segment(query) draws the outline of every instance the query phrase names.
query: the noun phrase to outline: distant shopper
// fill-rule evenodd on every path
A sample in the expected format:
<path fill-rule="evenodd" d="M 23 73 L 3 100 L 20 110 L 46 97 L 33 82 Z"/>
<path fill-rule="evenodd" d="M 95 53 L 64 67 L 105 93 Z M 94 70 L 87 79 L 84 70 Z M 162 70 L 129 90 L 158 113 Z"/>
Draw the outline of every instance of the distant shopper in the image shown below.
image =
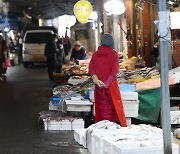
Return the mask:
<path fill-rule="evenodd" d="M 159 61 L 159 41 L 157 40 L 154 45 L 153 47 L 153 51 L 152 55 L 153 59 L 153 66 L 154 66 L 158 65 Z"/>
<path fill-rule="evenodd" d="M 4 70 L 3 65 L 5 61 L 5 56 L 6 44 L 5 40 L 4 40 L 2 35 L 0 35 L 0 81 L 4 80 L 3 79 L 3 72 Z"/>
<path fill-rule="evenodd" d="M 79 64 L 79 60 L 84 60 L 88 58 L 86 51 L 86 50 L 81 44 L 78 40 L 75 44 L 75 46 L 72 50 L 72 53 L 70 59 L 70 64 L 73 64 L 73 60 L 76 64 Z"/>
<path fill-rule="evenodd" d="M 16 48 L 18 56 L 18 64 L 20 65 L 22 61 L 22 40 L 20 32 L 19 34 L 18 32 L 17 37 Z"/>
<path fill-rule="evenodd" d="M 57 42 L 57 46 L 58 50 L 56 51 L 54 55 L 55 63 L 55 72 L 57 73 L 61 73 L 62 69 L 61 71 L 62 67 L 62 65 L 65 64 L 65 56 L 63 44 L 63 41 L 60 37 Z"/>
<path fill-rule="evenodd" d="M 9 43 L 9 48 L 11 53 L 14 53 L 15 51 L 15 45 L 12 38 L 10 36 Z"/>
<path fill-rule="evenodd" d="M 63 38 L 63 41 L 64 45 L 63 43 L 65 54 L 65 56 L 69 56 L 68 55 L 71 49 L 71 43 L 69 38 L 66 34 L 65 38 Z"/>
<path fill-rule="evenodd" d="M 11 68 L 10 54 L 9 56 L 10 50 L 8 46 L 5 52 L 5 56 L 4 69 L 4 73 L 3 71 L 4 75 L 2 76 L 6 77 L 7 70 L 10 66 Z"/>
<path fill-rule="evenodd" d="M 119 123 L 120 121 L 121 126 L 125 127 L 126 126 L 126 120 L 123 106 L 119 89 L 117 79 L 117 74 L 119 70 L 119 61 L 117 52 L 113 49 L 114 42 L 113 37 L 109 34 L 104 34 L 101 41 L 101 45 L 98 49 L 98 51 L 93 54 L 89 67 L 90 73 L 95 84 L 95 113 L 96 111 L 95 118 L 96 122 L 98 122 L 102 120 L 108 120 Z"/>
<path fill-rule="evenodd" d="M 55 35 L 54 33 L 53 38 L 52 40 L 48 40 L 47 44 L 46 42 L 45 51 L 45 55 L 47 59 L 48 72 L 49 80 L 51 81 L 55 80 L 53 78 L 53 73 L 55 69 L 55 62 L 54 57 L 55 53 L 59 52 L 58 51 L 57 44 L 56 44 L 58 39 L 58 35 L 56 33 Z"/>

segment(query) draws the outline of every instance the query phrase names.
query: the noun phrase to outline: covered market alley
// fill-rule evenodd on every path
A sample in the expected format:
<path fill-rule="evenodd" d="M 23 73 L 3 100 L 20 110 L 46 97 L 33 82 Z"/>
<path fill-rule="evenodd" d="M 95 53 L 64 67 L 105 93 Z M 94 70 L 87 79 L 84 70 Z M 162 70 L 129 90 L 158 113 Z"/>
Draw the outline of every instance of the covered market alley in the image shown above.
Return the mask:
<path fill-rule="evenodd" d="M 180 134 L 180 34 L 180 0 L 175 0 L 0 0 L 0 154 L 54 154 L 58 153 L 65 154 L 142 154 L 146 153 L 151 154 L 179 154 Z"/>

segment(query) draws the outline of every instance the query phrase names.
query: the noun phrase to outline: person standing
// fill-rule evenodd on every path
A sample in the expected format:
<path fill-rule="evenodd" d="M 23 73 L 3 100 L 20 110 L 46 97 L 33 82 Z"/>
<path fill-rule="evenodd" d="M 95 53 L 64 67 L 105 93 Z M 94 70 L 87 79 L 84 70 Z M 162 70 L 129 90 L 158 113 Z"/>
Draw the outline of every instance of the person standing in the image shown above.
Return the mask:
<path fill-rule="evenodd" d="M 22 61 L 22 40 L 21 35 L 22 34 L 18 33 L 17 38 L 17 42 L 16 46 L 18 57 L 18 65 L 20 65 Z"/>
<path fill-rule="evenodd" d="M 2 35 L 0 35 L 0 80 L 3 81 L 3 75 L 4 69 L 3 65 L 5 61 L 5 56 L 6 44 L 5 40 L 4 40 Z"/>
<path fill-rule="evenodd" d="M 73 64 L 73 60 L 76 64 L 79 64 L 79 60 L 83 60 L 88 59 L 87 52 L 86 54 L 86 49 L 83 47 L 79 41 L 78 40 L 75 44 L 75 46 L 72 50 L 72 53 L 70 59 L 70 64 Z"/>
<path fill-rule="evenodd" d="M 121 126 L 125 127 L 127 126 L 126 121 L 125 115 L 122 102 L 117 80 L 117 75 L 119 68 L 119 60 L 117 52 L 113 49 L 113 46 L 114 42 L 113 37 L 109 34 L 104 34 L 101 41 L 101 45 L 98 49 L 93 55 L 89 65 L 90 76 L 91 74 L 93 81 L 95 84 L 95 110 L 96 114 L 95 118 L 96 122 L 98 122 L 102 120 L 108 120 L 119 123 L 120 121 Z"/>
<path fill-rule="evenodd" d="M 55 61 L 54 56 L 56 52 L 58 52 L 57 44 L 56 44 L 58 39 L 58 35 L 57 34 L 53 34 L 53 38 L 52 40 L 48 40 L 47 44 L 46 42 L 45 51 L 45 55 L 47 59 L 48 72 L 49 80 L 52 81 L 54 80 L 53 75 L 53 73 L 55 69 Z"/>
<path fill-rule="evenodd" d="M 10 50 L 9 46 L 8 45 L 5 51 L 5 56 L 4 67 L 3 76 L 6 77 L 7 70 L 10 66 L 11 68 L 11 63 L 9 54 Z"/>
<path fill-rule="evenodd" d="M 65 55 L 64 51 L 63 42 L 61 38 L 59 38 L 57 42 L 57 46 L 58 50 L 54 53 L 55 65 L 55 72 L 57 73 L 61 73 L 62 69 L 61 71 L 62 68 L 62 65 L 65 64 Z"/>
<path fill-rule="evenodd" d="M 64 39 L 64 46 L 63 44 L 64 48 L 65 56 L 69 56 L 68 55 L 71 49 L 71 43 L 69 37 L 68 38 L 67 33 Z"/>

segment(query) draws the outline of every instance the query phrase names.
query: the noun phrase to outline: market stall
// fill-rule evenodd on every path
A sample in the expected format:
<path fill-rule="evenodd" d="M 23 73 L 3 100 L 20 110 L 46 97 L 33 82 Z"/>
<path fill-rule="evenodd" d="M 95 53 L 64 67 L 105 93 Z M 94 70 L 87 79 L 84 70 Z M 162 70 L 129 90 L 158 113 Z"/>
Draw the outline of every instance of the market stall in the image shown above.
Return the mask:
<path fill-rule="evenodd" d="M 159 67 L 156 66 L 151 68 L 149 67 L 143 67 L 143 61 L 135 57 L 125 60 L 121 60 L 119 67 L 119 73 L 117 77 L 120 90 L 126 118 L 128 125 L 132 124 L 131 123 L 131 118 L 135 118 L 146 122 L 153 123 L 157 123 L 159 117 L 161 105 L 160 104 L 160 74 Z M 94 109 L 94 84 L 89 74 L 88 68 L 89 60 L 87 61 L 83 61 L 78 65 L 64 65 L 62 69 L 64 74 L 58 74 L 60 83 L 53 90 L 53 95 L 50 101 L 49 106 L 49 110 L 56 112 L 56 111 L 61 112 L 65 116 L 73 115 L 75 118 L 79 117 L 85 120 L 85 115 L 95 116 Z M 180 68 L 173 69 L 169 73 L 169 85 L 176 84 L 180 82 L 179 76 Z M 84 128 L 84 124 L 82 124 L 81 128 Z M 63 77 L 66 80 L 62 80 Z"/>

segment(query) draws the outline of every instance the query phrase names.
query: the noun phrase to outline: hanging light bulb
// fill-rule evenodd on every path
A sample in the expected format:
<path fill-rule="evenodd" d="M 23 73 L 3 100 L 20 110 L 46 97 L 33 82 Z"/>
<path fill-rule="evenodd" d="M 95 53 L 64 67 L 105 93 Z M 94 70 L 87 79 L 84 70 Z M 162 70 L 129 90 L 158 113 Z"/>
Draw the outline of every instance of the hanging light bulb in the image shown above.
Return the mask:
<path fill-rule="evenodd" d="M 124 13 L 125 11 L 125 6 L 122 0 L 110 0 L 108 1 L 104 4 L 104 6 L 105 10 L 110 13 L 116 15 L 120 15 Z"/>

